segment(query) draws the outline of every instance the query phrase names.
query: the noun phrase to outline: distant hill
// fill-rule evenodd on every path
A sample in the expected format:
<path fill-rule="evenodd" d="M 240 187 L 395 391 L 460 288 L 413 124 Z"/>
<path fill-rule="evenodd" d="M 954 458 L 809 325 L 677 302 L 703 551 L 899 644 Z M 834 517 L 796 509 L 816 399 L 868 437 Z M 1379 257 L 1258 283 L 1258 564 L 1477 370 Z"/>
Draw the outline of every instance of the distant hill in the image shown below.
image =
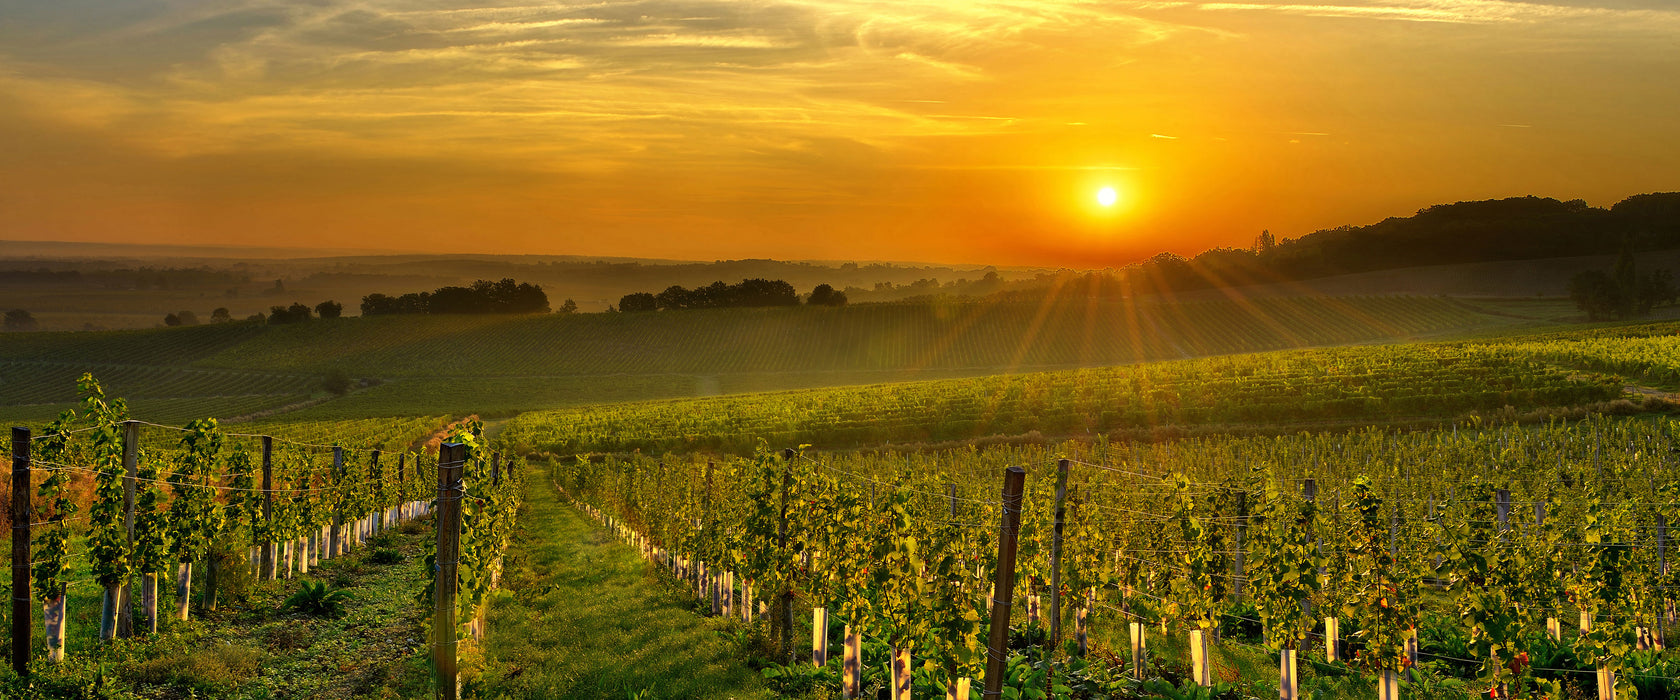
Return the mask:
<path fill-rule="evenodd" d="M 107 391 L 131 397 L 154 418 L 197 415 L 195 409 L 224 418 L 319 400 L 294 415 L 311 418 L 460 414 L 509 415 L 523 410 L 636 400 L 977 375 L 1115 364 L 1310 346 L 1391 341 L 1507 326 L 1521 321 L 1487 314 L 1446 299 L 1406 297 L 1269 297 L 1250 299 L 1112 301 L 1072 297 L 1050 304 L 1001 300 L 949 300 L 826 308 L 799 307 L 529 316 L 388 316 L 323 320 L 279 326 L 242 322 L 132 331 L 14 333 L 0 341 L 0 418 L 47 418 L 70 406 L 73 376 L 83 370 L 111 379 Z M 318 378 L 333 370 L 379 382 L 336 399 L 322 394 Z"/>
<path fill-rule="evenodd" d="M 1278 241 L 1264 235 L 1250 249 L 1223 248 L 1206 251 L 1190 259 L 1167 253 L 1126 268 L 1117 277 L 1137 291 L 1177 291 L 1286 282 L 1417 267 L 1606 255 L 1617 253 L 1625 242 L 1638 252 L 1680 249 L 1680 192 L 1635 195 L 1607 209 L 1589 207 L 1583 200 L 1562 201 L 1534 196 L 1430 206 L 1409 217 L 1396 217 L 1366 226 L 1345 226 Z"/>

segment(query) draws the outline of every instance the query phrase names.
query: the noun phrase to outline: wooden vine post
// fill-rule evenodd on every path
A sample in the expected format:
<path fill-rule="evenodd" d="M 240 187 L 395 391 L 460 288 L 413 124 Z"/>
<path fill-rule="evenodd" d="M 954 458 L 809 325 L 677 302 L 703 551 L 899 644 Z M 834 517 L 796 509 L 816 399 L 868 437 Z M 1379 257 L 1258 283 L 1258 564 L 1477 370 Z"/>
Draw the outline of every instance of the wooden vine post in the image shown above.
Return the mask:
<path fill-rule="evenodd" d="M 460 443 L 444 443 L 440 448 L 438 493 L 437 498 L 437 539 L 434 569 L 436 576 L 434 590 L 433 646 L 438 696 L 444 700 L 457 700 L 459 695 L 457 662 L 456 601 L 461 520 L 461 484 L 467 446 Z"/>
<path fill-rule="evenodd" d="M 1000 697 L 1008 660 L 1008 638 L 1010 622 L 1010 610 L 1014 592 L 1016 546 L 1022 507 L 1022 494 L 1026 472 L 1019 467 L 1010 467 L 1005 472 L 1002 494 L 1002 511 L 998 543 L 998 562 L 991 601 L 991 615 L 984 682 L 983 698 Z"/>
<path fill-rule="evenodd" d="M 1555 641 L 1561 641 L 1561 624 L 1556 611 L 1552 609 L 1546 618 L 1545 625 L 1547 634 Z M 1544 502 L 1535 502 L 1535 521 L 1536 529 L 1543 527 L 1546 516 L 1546 507 Z"/>
<path fill-rule="evenodd" d="M 368 515 L 368 529 L 371 535 L 383 531 L 385 523 L 385 514 L 388 509 L 383 508 Z M 379 462 L 382 451 L 374 448 L 371 453 L 370 471 L 374 479 L 379 479 L 383 474 L 379 466 Z M 384 490 L 384 484 L 382 478 L 375 486 L 375 495 Z M 376 502 L 376 506 L 381 505 Z"/>
<path fill-rule="evenodd" d="M 31 547 L 31 522 L 33 517 L 31 497 L 30 430 L 23 427 L 13 427 L 12 432 L 11 533 L 12 599 L 11 662 L 14 672 L 21 677 L 28 677 L 32 628 Z"/>
<path fill-rule="evenodd" d="M 138 433 L 140 422 L 132 420 L 123 422 L 123 453 L 124 475 L 123 481 L 124 501 L 124 523 L 128 552 L 134 552 L 134 532 L 139 438 Z M 119 587 L 117 599 L 118 606 L 117 635 L 125 638 L 133 635 L 132 582 L 126 578 Z"/>
<path fill-rule="evenodd" d="M 396 517 L 398 524 L 408 519 L 409 515 L 408 509 L 410 504 L 405 493 L 405 487 L 407 483 L 405 475 L 406 459 L 406 453 L 399 453 L 397 468 L 397 481 L 399 492 L 399 500 Z"/>
<path fill-rule="evenodd" d="M 334 506 L 331 521 L 328 548 L 329 558 L 336 558 L 346 551 L 343 542 L 346 532 L 343 526 L 343 508 L 341 502 Z M 333 476 L 338 480 L 340 489 L 342 489 L 344 476 L 344 455 L 342 447 L 333 446 Z M 344 497 L 343 490 L 338 490 L 335 500 L 341 501 Z"/>
<path fill-rule="evenodd" d="M 779 562 L 788 563 L 788 514 L 792 461 L 795 454 L 792 449 L 785 449 L 783 455 L 782 474 L 778 528 L 778 544 Z M 792 637 L 793 631 L 793 605 L 794 593 L 790 582 L 784 582 L 783 589 L 778 597 L 778 615 L 777 620 L 782 629 L 781 642 L 781 656 L 784 664 L 790 665 L 794 662 Z"/>
<path fill-rule="evenodd" d="M 1056 481 L 1053 528 L 1051 549 L 1050 594 L 1050 632 L 1046 641 L 1049 649 L 1053 652 L 1060 640 L 1062 603 L 1060 590 L 1062 541 L 1065 527 L 1065 503 L 1070 459 L 1058 459 Z"/>
<path fill-rule="evenodd" d="M 272 476 L 273 458 L 273 438 L 264 434 L 261 438 L 261 457 L 263 504 L 263 517 L 265 525 L 264 539 L 261 545 L 259 576 L 260 580 L 273 580 L 275 576 L 276 555 L 273 533 L 273 487 Z"/>
<path fill-rule="evenodd" d="M 1670 603 L 1665 589 L 1660 589 L 1659 602 L 1656 612 L 1656 622 L 1653 642 L 1658 650 L 1666 648 L 1666 629 L 1669 617 L 1667 610 Z M 1666 581 L 1668 574 L 1668 565 L 1666 561 L 1666 517 L 1659 512 L 1656 516 L 1656 545 L 1659 576 Z"/>

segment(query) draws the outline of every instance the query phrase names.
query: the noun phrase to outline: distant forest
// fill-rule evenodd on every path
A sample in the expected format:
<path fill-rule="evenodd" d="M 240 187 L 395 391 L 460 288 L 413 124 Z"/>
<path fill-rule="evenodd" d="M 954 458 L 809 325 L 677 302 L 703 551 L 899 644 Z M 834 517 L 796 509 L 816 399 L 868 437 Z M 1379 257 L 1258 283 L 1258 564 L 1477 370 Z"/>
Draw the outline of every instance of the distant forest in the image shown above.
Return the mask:
<path fill-rule="evenodd" d="M 360 307 L 363 316 L 399 314 L 479 314 L 502 313 L 546 313 L 550 309 L 547 297 L 541 287 L 527 283 L 516 283 L 512 278 L 505 278 L 497 282 L 478 280 L 469 287 L 447 286 L 428 292 L 409 293 L 394 297 L 380 293 L 363 296 Z"/>
<path fill-rule="evenodd" d="M 72 287 L 129 290 L 161 290 L 210 287 L 231 287 L 251 283 L 250 275 L 242 272 L 214 269 L 207 267 L 165 268 L 144 267 L 88 270 L 37 267 L 33 269 L 11 269 L 0 272 L 0 286 L 15 287 Z"/>
<path fill-rule="evenodd" d="M 791 284 L 783 280 L 770 280 L 755 278 L 744 280 L 736 285 L 720 281 L 691 290 L 675 284 L 657 295 L 649 292 L 632 293 L 622 297 L 618 306 L 618 311 L 629 312 L 715 308 L 794 306 L 800 304 L 800 298 Z M 847 300 L 845 293 L 835 291 L 831 285 L 823 284 L 814 289 L 807 303 L 820 306 L 843 306 Z"/>
<path fill-rule="evenodd" d="M 1389 269 L 1439 265 L 1613 254 L 1627 246 L 1636 251 L 1680 249 L 1680 192 L 1635 195 L 1607 209 L 1589 207 L 1583 200 L 1562 201 L 1534 196 L 1430 206 L 1410 217 L 1392 218 L 1367 226 L 1345 226 L 1311 233 L 1296 239 L 1277 240 L 1263 232 L 1251 248 L 1214 248 L 1191 258 L 1165 253 L 1125 268 L 1120 276 L 1131 289 L 1175 291 L 1308 279 Z"/>
<path fill-rule="evenodd" d="M 1589 266 L 1605 269 L 1625 244 L 1645 273 L 1680 267 L 1680 192 L 1636 195 L 1605 209 L 1581 201 L 1528 197 L 1439 205 L 1365 226 L 1342 226 L 1289 239 L 1263 232 L 1247 246 L 1212 249 L 1190 257 L 1166 253 L 1122 267 L 1099 270 L 750 259 L 695 262 L 568 256 L 468 254 L 410 254 L 283 258 L 192 257 L 190 248 L 160 256 L 153 248 L 113 245 L 92 248 L 0 240 L 0 290 L 6 310 L 27 311 L 43 331 L 151 326 L 173 314 L 182 325 L 224 308 L 228 319 L 252 318 L 297 299 L 362 299 L 363 314 L 474 313 L 531 313 L 549 310 L 548 297 L 568 301 L 552 311 L 587 312 L 645 307 L 651 296 L 654 308 L 690 308 L 725 302 L 728 295 L 713 295 L 717 279 L 782 281 L 800 291 L 826 286 L 830 293 L 796 296 L 807 305 L 892 302 L 923 303 L 940 297 L 1042 300 L 1045 296 L 1113 298 L 1195 292 L 1230 286 L 1307 283 L 1338 276 L 1432 266 L 1550 260 L 1561 264 L 1534 266 L 1559 273 L 1542 279 L 1495 278 L 1485 285 L 1440 280 L 1424 269 L 1415 277 L 1371 275 L 1372 286 L 1397 293 L 1417 291 L 1404 285 L 1485 290 L 1521 289 L 1520 295 L 1569 296 L 1568 280 L 1590 264 L 1578 257 L 1603 256 Z M 1367 288 L 1360 277 L 1326 284 L 1340 290 Z M 766 298 L 785 305 L 791 297 L 784 288 Z"/>

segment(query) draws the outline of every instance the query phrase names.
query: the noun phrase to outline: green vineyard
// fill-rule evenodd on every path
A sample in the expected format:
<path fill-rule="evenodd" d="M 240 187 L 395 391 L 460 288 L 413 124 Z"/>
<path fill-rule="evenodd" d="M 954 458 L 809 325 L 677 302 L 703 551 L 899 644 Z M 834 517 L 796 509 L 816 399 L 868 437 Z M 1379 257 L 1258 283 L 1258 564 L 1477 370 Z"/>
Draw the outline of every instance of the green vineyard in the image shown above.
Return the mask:
<path fill-rule="evenodd" d="M 524 460 L 493 450 L 479 421 L 430 418 L 251 424 L 236 432 L 203 418 L 179 427 L 131 419 L 127 401 L 107 397 L 98 381 L 85 374 L 76 381 L 76 408 L 41 429 L 12 429 L 13 464 L 6 502 L 13 561 L 12 610 L 5 635 L 13 642 L 12 677 L 0 679 L 0 695 L 25 698 L 52 691 L 56 684 L 33 685 L 26 676 L 31 655 L 74 673 L 84 655 L 104 661 L 138 649 L 123 638 L 173 640 L 230 621 L 229 608 L 250 612 L 254 597 L 281 595 L 316 567 L 315 579 L 349 580 L 369 562 L 394 564 L 409 560 L 418 520 L 431 519 L 439 534 L 412 558 L 415 576 L 386 584 L 437 605 L 431 626 L 424 625 L 415 602 L 376 613 L 415 625 L 444 684 L 453 684 L 457 655 L 484 640 L 484 611 L 500 577 L 502 555 L 512 537 L 523 491 Z M 293 617 L 268 632 L 323 617 L 317 627 L 355 629 L 335 624 L 357 595 L 305 580 L 277 608 Z M 262 672 L 237 653 L 215 662 L 247 670 L 246 693 L 295 692 L 303 688 L 270 670 Z M 40 604 L 42 637 L 32 627 L 30 603 Z M 303 645 L 310 653 L 342 653 Z"/>
<path fill-rule="evenodd" d="M 967 679 L 1000 679 L 1007 697 L 1028 697 L 1048 686 L 1060 697 L 1175 697 L 1177 681 L 1232 693 L 1237 678 L 1215 679 L 1208 644 L 1272 657 L 1271 677 L 1243 678 L 1245 693 L 1357 695 L 1415 693 L 1552 698 L 1611 694 L 1652 698 L 1680 691 L 1680 666 L 1661 652 L 1674 626 L 1666 524 L 1680 517 L 1672 421 L 1594 420 L 1529 429 L 1349 433 L 1270 438 L 1214 438 L 1155 445 L 1097 443 L 953 450 L 919 454 L 774 454 L 719 460 L 679 456 L 563 460 L 553 471 L 553 483 L 706 598 L 747 606 L 736 614 L 752 619 L 754 597 L 834 616 L 829 629 L 789 631 L 782 654 L 808 659 L 766 676 L 851 693 L 872 687 L 904 688 L 913 697 L 944 697 Z M 1026 470 L 1017 546 L 1000 551 L 1001 477 L 1011 465 Z M 1030 640 L 1004 662 L 988 652 L 988 621 L 1004 604 Z M 1148 655 L 1188 644 L 1193 662 L 1188 680 L 1151 662 Z M 1132 653 L 1103 663 L 1085 658 L 1098 639 Z M 1016 592 L 988 607 L 988 598 L 1008 585 Z M 1013 578 L 996 574 L 1003 556 L 1009 557 Z M 842 647 L 862 664 L 825 654 Z"/>
<path fill-rule="evenodd" d="M 551 453 L 714 450 L 751 453 L 759 437 L 776 444 L 810 444 L 826 450 L 893 442 L 923 443 L 1039 433 L 1050 435 L 1092 434 L 1209 425 L 1365 422 L 1421 417 L 1449 418 L 1473 411 L 1575 405 L 1612 400 L 1622 395 L 1622 380 L 1610 375 L 1585 375 L 1541 362 L 1509 349 L 1479 346 L 1417 344 L 1299 351 L 1153 363 L 1121 367 L 653 403 L 529 413 L 511 421 L 502 437 L 522 448 Z"/>
<path fill-rule="evenodd" d="M 45 685 L 0 676 L 0 692 L 58 699 L 118 663 L 123 697 L 167 696 L 180 686 L 149 664 L 205 652 L 226 676 L 202 686 L 211 697 L 270 698 L 279 690 L 358 698 L 383 686 L 400 697 L 524 688 L 601 697 L 546 669 L 526 678 L 499 626 L 566 625 L 550 597 L 558 585 L 529 551 L 550 535 L 520 527 L 527 501 L 566 502 L 630 546 L 643 582 L 698 616 L 692 623 L 747 662 L 765 697 L 1011 697 L 1218 700 L 1366 697 L 1650 700 L 1680 694 L 1680 663 L 1664 650 L 1675 626 L 1667 525 L 1680 517 L 1672 396 L 1678 324 L 1503 331 L 1459 340 L 1305 348 L 1377 328 L 1358 314 L 1387 315 L 1382 333 L 1419 333 L 1465 321 L 1463 306 L 1426 299 L 1265 300 L 1253 326 L 1222 317 L 1236 302 L 1179 303 L 1132 316 L 1164 330 L 1138 345 L 1116 325 L 1078 327 L 1059 309 L 1028 317 L 1029 307 L 859 307 L 858 322 L 920 330 L 923 347 L 880 338 L 898 354 L 871 351 L 869 334 L 842 315 L 728 311 L 655 321 L 600 314 L 591 336 L 521 346 L 514 336 L 542 323 L 576 333 L 577 319 L 385 319 L 281 328 L 125 332 L 124 339 L 184 338 L 167 364 L 91 364 L 107 342 L 94 333 L 79 351 L 47 335 L 3 348 L 4 406 L 27 424 L 26 474 L 28 579 L 30 654 Z M 644 333 L 694 323 L 682 333 L 732 332 L 730 353 L 671 346 L 614 354 L 606 343 L 654 344 Z M 393 369 L 342 397 L 323 396 L 317 371 L 340 366 Z M 86 377 L 68 381 L 77 362 L 98 369 L 127 401 Z M 986 330 L 999 314 L 1036 332 Z M 197 419 L 205 408 L 248 419 L 229 424 Z M 501 588 L 506 561 L 520 568 L 519 590 Z M 1015 509 L 1006 474 L 1025 480 Z M 802 382 L 857 385 L 773 391 Z"/>

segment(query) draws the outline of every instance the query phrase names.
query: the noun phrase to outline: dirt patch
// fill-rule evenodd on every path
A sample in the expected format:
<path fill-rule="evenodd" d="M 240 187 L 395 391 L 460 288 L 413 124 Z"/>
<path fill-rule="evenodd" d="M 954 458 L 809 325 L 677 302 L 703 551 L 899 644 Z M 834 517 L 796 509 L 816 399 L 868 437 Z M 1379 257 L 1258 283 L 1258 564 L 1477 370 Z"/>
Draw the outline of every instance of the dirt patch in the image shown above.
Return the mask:
<path fill-rule="evenodd" d="M 1626 393 L 1652 398 L 1656 398 L 1666 400 L 1670 402 L 1680 404 L 1680 394 L 1653 387 L 1629 384 L 1623 388 Z"/>

